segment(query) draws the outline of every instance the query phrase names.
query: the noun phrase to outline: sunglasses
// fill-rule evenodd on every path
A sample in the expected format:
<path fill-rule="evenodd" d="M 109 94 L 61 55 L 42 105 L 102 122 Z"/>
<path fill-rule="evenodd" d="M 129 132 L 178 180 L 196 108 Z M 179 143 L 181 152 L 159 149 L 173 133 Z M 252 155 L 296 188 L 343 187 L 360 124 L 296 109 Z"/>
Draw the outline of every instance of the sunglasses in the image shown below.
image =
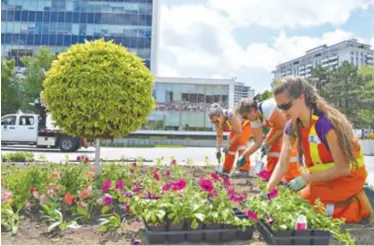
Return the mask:
<path fill-rule="evenodd" d="M 290 102 L 283 104 L 278 104 L 277 107 L 281 110 L 286 111 L 290 109 L 293 105 L 293 102 L 295 101 L 291 100 Z"/>

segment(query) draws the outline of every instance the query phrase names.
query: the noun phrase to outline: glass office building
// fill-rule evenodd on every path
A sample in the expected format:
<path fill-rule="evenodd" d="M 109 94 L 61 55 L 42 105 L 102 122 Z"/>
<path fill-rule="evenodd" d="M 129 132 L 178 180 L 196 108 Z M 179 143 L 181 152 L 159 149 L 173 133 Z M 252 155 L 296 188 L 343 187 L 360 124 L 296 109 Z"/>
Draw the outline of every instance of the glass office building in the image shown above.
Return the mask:
<path fill-rule="evenodd" d="M 1 26 L 2 56 L 15 59 L 18 66 L 22 66 L 20 61 L 20 57 L 34 55 L 40 48 L 40 46 L 47 46 L 54 52 L 59 53 L 75 43 L 81 43 L 85 40 L 92 40 L 103 38 L 106 40 L 112 40 L 116 43 L 121 44 L 144 59 L 147 66 L 151 69 L 151 64 L 152 48 L 158 48 L 152 46 L 153 32 L 157 29 L 152 29 L 153 22 L 158 19 L 153 18 L 155 0 L 2 0 L 1 21 Z"/>
<path fill-rule="evenodd" d="M 229 80 L 199 79 L 181 78 L 156 78 L 156 83 L 153 90 L 153 95 L 156 100 L 156 109 L 149 117 L 148 122 L 143 126 L 143 130 L 181 131 L 212 131 L 213 127 L 208 116 L 209 107 L 214 103 L 219 103 L 225 108 L 231 108 L 233 101 L 233 82 Z"/>

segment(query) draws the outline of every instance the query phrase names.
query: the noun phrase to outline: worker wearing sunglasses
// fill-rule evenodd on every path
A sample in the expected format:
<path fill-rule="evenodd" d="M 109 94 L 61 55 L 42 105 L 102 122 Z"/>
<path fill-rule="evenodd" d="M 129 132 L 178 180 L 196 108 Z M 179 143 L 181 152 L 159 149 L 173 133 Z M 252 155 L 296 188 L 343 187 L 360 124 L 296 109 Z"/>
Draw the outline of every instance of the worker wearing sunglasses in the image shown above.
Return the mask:
<path fill-rule="evenodd" d="M 243 99 L 240 103 L 237 108 L 238 113 L 243 117 L 245 117 L 250 120 L 252 129 L 253 129 L 254 142 L 239 158 L 236 165 L 241 166 L 244 160 L 261 148 L 262 155 L 267 155 L 266 171 L 271 175 L 279 159 L 281 148 L 283 131 L 286 121 L 285 115 L 278 109 L 274 99 L 272 98 L 259 103 L 255 100 Z M 298 162 L 297 153 L 293 151 L 293 155 L 290 161 L 289 169 L 283 178 L 287 181 L 289 181 L 301 175 Z M 263 133 L 263 127 L 271 128 L 264 140 Z"/>
<path fill-rule="evenodd" d="M 221 151 L 223 139 L 223 132 L 231 132 L 228 138 L 227 145 L 223 149 L 225 156 L 222 173 L 226 174 L 230 174 L 232 169 L 237 151 L 238 151 L 240 156 L 245 149 L 246 149 L 246 145 L 252 135 L 252 130 L 248 120 L 242 120 L 232 112 L 223 110 L 219 104 L 213 104 L 210 109 L 209 115 L 211 122 L 215 127 L 217 134 L 217 149 L 216 156 L 219 161 L 221 157 Z M 244 165 L 239 169 L 239 173 L 234 174 L 232 177 L 247 177 L 249 173 L 250 167 L 250 162 L 248 158 Z"/>
<path fill-rule="evenodd" d="M 301 78 L 290 76 L 282 79 L 280 84 L 274 90 L 275 99 L 279 109 L 283 110 L 286 115 L 290 120 L 285 126 L 283 141 L 283 146 L 279 161 L 267 185 L 268 190 L 272 190 L 278 184 L 288 167 L 289 151 L 290 145 L 293 141 L 297 142 L 300 163 L 307 168 L 308 172 L 290 181 L 287 186 L 295 191 L 301 191 L 301 196 L 313 205 L 318 198 L 326 207 L 326 213 L 335 218 L 341 218 L 350 223 L 359 222 L 367 218 L 374 223 L 373 198 L 374 192 L 365 184 L 367 176 L 367 170 L 364 163 L 364 156 L 358 140 L 354 133 L 351 125 L 345 116 L 319 96 L 314 87 Z"/>

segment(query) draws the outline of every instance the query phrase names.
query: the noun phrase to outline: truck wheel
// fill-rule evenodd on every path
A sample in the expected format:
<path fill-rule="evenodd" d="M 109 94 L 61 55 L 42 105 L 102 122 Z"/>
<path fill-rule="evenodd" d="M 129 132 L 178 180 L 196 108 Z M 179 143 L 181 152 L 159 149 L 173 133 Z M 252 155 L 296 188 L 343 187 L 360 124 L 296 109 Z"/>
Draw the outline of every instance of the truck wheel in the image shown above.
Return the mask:
<path fill-rule="evenodd" d="M 59 145 L 59 146 L 62 152 L 75 152 L 80 147 L 79 140 L 76 139 L 78 138 L 75 138 L 67 136 L 63 136 L 60 138 Z"/>

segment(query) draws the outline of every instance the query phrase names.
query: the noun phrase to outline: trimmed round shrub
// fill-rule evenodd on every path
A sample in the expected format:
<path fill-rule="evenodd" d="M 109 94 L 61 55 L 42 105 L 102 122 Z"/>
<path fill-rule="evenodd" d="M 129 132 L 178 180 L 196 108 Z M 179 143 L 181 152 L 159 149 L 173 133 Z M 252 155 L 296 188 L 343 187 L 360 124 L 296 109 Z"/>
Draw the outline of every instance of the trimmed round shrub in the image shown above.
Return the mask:
<path fill-rule="evenodd" d="M 147 116 L 153 111 L 155 103 L 151 93 L 154 82 L 154 77 L 139 57 L 122 46 L 101 39 L 71 46 L 68 50 L 60 54 L 46 74 L 43 94 L 47 108 L 56 124 L 67 135 L 94 138 L 109 138 L 124 137 L 129 133 L 135 131 L 147 120 Z"/>

